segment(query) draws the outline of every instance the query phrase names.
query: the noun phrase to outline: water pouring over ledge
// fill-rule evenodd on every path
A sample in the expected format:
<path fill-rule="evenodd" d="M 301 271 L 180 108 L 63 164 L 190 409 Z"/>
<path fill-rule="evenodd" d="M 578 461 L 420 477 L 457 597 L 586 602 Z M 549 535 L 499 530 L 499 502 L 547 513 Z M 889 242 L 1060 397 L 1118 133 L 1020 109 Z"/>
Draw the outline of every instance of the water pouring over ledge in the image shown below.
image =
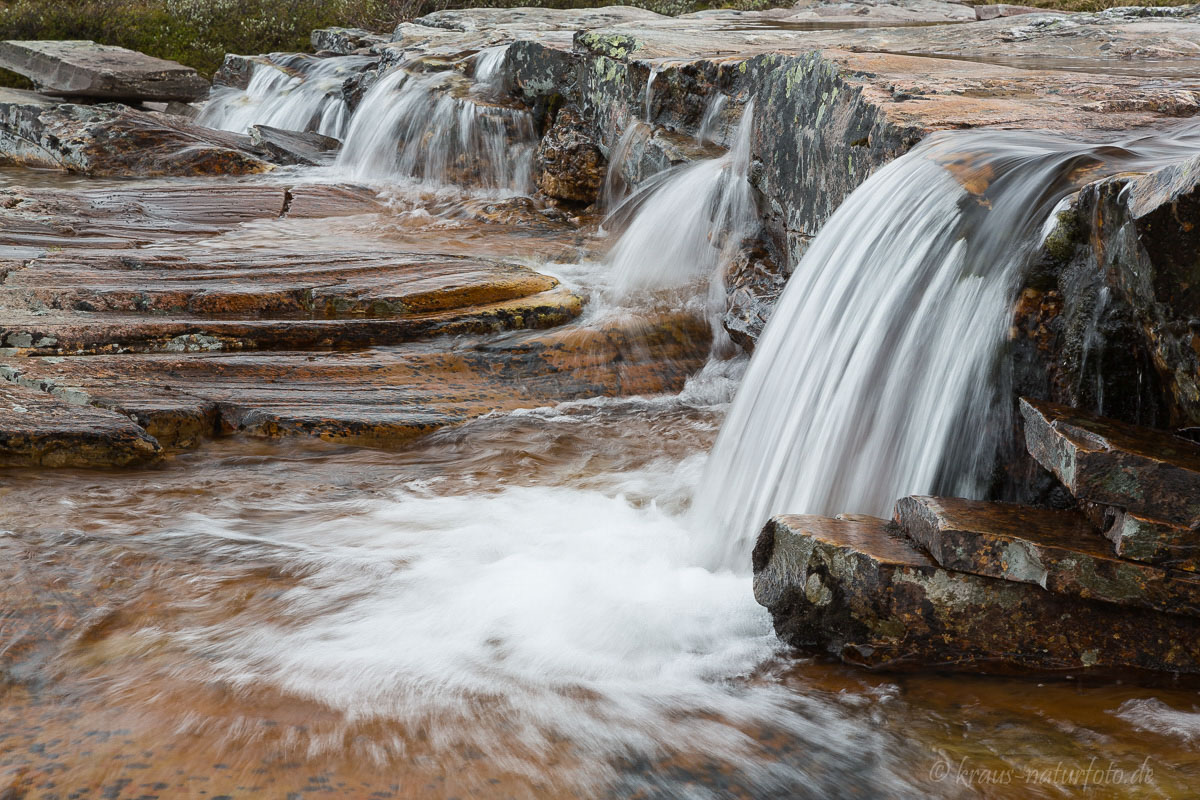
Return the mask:
<path fill-rule="evenodd" d="M 713 450 L 691 512 L 694 526 L 707 531 L 711 566 L 746 570 L 752 539 L 767 519 L 778 513 L 887 515 L 898 496 L 932 493 L 980 498 L 1002 439 L 1011 428 L 1010 377 L 998 356 L 1005 341 L 1013 293 L 1051 211 L 1070 191 L 1101 174 L 1152 167 L 1186 158 L 1200 150 L 1200 133 L 1193 126 L 1173 136 L 1145 136 L 1104 146 L 1024 131 L 940 132 L 882 169 L 851 194 L 821 230 L 794 271 L 763 335 Z"/>

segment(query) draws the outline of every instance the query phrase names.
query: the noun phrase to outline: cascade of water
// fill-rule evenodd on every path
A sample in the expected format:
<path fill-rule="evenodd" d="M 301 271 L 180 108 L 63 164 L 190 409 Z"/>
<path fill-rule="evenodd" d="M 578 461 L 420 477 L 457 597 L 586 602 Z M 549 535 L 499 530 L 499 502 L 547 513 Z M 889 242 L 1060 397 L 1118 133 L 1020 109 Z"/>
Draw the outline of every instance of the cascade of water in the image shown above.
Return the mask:
<path fill-rule="evenodd" d="M 728 95 L 717 93 L 708 103 L 700 125 L 697 131 L 696 140 L 701 143 L 715 142 L 716 128 L 720 118 L 721 114 L 728 102 Z"/>
<path fill-rule="evenodd" d="M 651 122 L 653 95 L 653 85 L 660 71 L 659 65 L 652 65 L 645 85 L 643 101 L 644 105 L 643 114 L 644 119 L 647 123 Z"/>
<path fill-rule="evenodd" d="M 498 105 L 472 95 L 472 85 L 456 72 L 410 73 L 403 66 L 382 77 L 371 87 L 352 119 L 337 163 L 356 179 L 376 181 L 391 178 L 409 178 L 437 184 L 471 185 L 498 191 L 527 194 L 532 191 L 532 158 L 537 139 L 530 113 Z M 494 81 L 495 74 L 482 62 L 484 81 Z"/>
<path fill-rule="evenodd" d="M 227 88 L 217 89 L 198 117 L 198 123 L 212 128 L 244 133 L 253 125 L 259 124 L 296 131 L 314 131 L 337 138 L 343 138 L 349 114 L 344 91 L 345 81 L 372 62 L 369 56 L 347 56 L 324 58 L 298 54 L 292 55 L 272 54 L 269 63 L 255 63 L 246 90 Z"/>
<path fill-rule="evenodd" d="M 625 165 L 638 144 L 646 139 L 650 133 L 650 128 L 646 123 L 632 120 L 610 152 L 602 198 L 603 209 L 615 209 L 627 195 L 629 186 L 624 176 Z"/>
<path fill-rule="evenodd" d="M 612 216 L 624 215 L 627 205 L 637 209 L 608 258 L 613 286 L 618 296 L 627 297 L 641 292 L 678 288 L 708 280 L 712 296 L 723 298 L 722 267 L 741 242 L 758 228 L 758 217 L 747 176 L 750 162 L 750 138 L 754 105 L 751 101 L 744 110 L 733 149 L 720 158 L 697 162 L 650 183 L 628 199 Z"/>
<path fill-rule="evenodd" d="M 934 492 L 980 497 L 1002 431 L 1009 430 L 1009 384 L 995 357 L 1006 337 L 1012 290 L 1037 243 L 1039 228 L 1056 203 L 1096 171 L 1141 168 L 1195 154 L 1200 136 L 1134 141 L 1115 146 L 1085 145 L 1050 136 L 1015 131 L 938 134 L 876 173 L 844 202 L 822 229 L 795 270 L 767 326 L 712 453 L 692 510 L 694 524 L 708 529 L 711 565 L 744 571 L 753 534 L 776 513 L 863 513 L 886 516 L 897 496 Z"/>

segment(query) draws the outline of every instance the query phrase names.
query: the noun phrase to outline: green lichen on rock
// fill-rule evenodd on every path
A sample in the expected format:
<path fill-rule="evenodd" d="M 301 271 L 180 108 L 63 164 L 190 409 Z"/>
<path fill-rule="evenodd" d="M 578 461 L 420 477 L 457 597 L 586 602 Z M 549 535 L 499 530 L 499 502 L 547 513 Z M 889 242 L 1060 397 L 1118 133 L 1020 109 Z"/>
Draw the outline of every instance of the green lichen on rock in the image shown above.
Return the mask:
<path fill-rule="evenodd" d="M 579 33 L 573 38 L 576 46 L 587 52 L 608 57 L 620 61 L 627 61 L 630 55 L 643 46 L 641 41 L 632 36 L 622 34 L 588 31 Z"/>

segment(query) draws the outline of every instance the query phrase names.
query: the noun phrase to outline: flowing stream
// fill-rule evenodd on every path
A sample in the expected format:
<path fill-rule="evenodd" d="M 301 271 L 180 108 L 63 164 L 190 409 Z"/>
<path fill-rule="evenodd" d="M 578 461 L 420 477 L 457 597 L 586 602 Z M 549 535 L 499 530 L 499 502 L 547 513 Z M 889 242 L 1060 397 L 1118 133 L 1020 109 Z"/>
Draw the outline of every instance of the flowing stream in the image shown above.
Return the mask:
<path fill-rule="evenodd" d="M 991 679 L 869 675 L 784 652 L 751 592 L 747 548 L 756 528 L 775 511 L 884 513 L 898 495 L 925 490 L 978 493 L 1008 409 L 994 357 L 1004 341 L 1009 294 L 1052 209 L 1083 175 L 1175 159 L 1199 146 L 1193 137 L 1139 139 L 1104 147 L 1021 133 L 939 134 L 873 176 L 845 202 L 807 250 L 750 363 L 721 347 L 679 395 L 585 400 L 485 417 L 390 452 L 299 442 L 222 441 L 179 456 L 162 469 L 108 475 L 32 472 L 4 488 L 0 540 L 4 556 L 63 593 L 87 592 L 100 610 L 44 671 L 64 688 L 48 696 L 11 693 L 10 704 L 67 747 L 96 753 L 60 780 L 114 779 L 130 758 L 208 774 L 207 796 L 304 783 L 349 797 L 917 797 L 961 794 L 936 769 L 960 757 L 1017 769 L 1032 757 L 1076 763 L 1098 755 L 1130 767 L 1152 757 L 1165 793 L 1188 785 L 1200 768 L 1192 743 L 1200 730 L 1190 692 Z M 337 167 L 310 171 L 311 180 L 356 178 L 390 186 L 393 209 L 373 216 L 254 223 L 210 239 L 213 249 L 311 245 L 316 252 L 348 239 L 388 247 L 520 257 L 592 298 L 579 327 L 615 314 L 655 315 L 689 297 L 705 314 L 718 314 L 727 257 L 758 225 L 748 178 L 751 103 L 730 153 L 671 172 L 624 200 L 608 237 L 566 242 L 564 233 L 517 231 L 431 214 L 429 196 L 446 187 L 489 198 L 529 193 L 534 133 L 529 114 L 493 103 L 496 53 L 486 50 L 471 81 L 454 72 L 391 71 L 374 82 L 353 119 L 342 119 L 337 60 L 256 69 L 246 92 L 217 97 L 202 119 L 236 131 L 255 123 L 324 131 L 345 139 Z M 0 741 L 24 742 L 23 721 L 0 721 Z M 1026 797 L 1020 785 L 992 796 Z"/>

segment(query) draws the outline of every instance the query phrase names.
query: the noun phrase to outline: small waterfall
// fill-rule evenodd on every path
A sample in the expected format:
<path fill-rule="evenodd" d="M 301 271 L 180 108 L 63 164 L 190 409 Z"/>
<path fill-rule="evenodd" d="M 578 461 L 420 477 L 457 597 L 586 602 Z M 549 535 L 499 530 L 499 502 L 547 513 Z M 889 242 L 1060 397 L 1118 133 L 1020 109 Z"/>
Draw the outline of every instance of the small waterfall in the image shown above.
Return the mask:
<path fill-rule="evenodd" d="M 609 164 L 605 179 L 602 198 L 602 206 L 606 209 L 615 209 L 628 194 L 629 186 L 623 174 L 625 166 L 635 149 L 648 138 L 651 132 L 650 126 L 643 122 L 635 120 L 630 122 L 609 155 Z"/>
<path fill-rule="evenodd" d="M 337 138 L 344 137 L 349 114 L 344 88 L 347 80 L 376 60 L 368 56 L 346 56 L 323 58 L 305 55 L 271 54 L 269 63 L 256 63 L 246 90 L 226 88 L 216 90 L 196 121 L 200 124 L 212 128 L 242 133 L 259 124 L 295 131 L 314 131 Z"/>
<path fill-rule="evenodd" d="M 716 142 L 717 127 L 720 121 L 721 115 L 728 102 L 728 96 L 718 92 L 708 103 L 696 135 L 696 140 L 702 144 Z"/>
<path fill-rule="evenodd" d="M 696 524 L 709 529 L 712 566 L 745 570 L 753 535 L 776 513 L 864 513 L 887 517 L 898 496 L 932 492 L 981 497 L 1000 440 L 1011 428 L 1008 384 L 996 358 L 1005 340 L 1014 289 L 1039 240 L 1038 231 L 1057 202 L 1082 182 L 1096 179 L 1098 171 L 1141 168 L 1195 154 L 1198 137 L 1146 139 L 1115 146 L 1083 145 L 1047 135 L 1016 131 L 937 134 L 872 176 L 832 215 L 797 266 L 767 326 L 712 453 L 692 510 Z"/>
<path fill-rule="evenodd" d="M 351 121 L 337 164 L 357 180 L 414 179 L 439 185 L 470 185 L 497 191 L 521 194 L 532 193 L 532 161 L 537 138 L 530 113 L 496 104 L 484 95 L 495 89 L 498 61 L 492 51 L 485 51 L 476 66 L 478 83 L 474 84 L 456 72 L 411 73 L 401 66 L 383 77 L 371 87 Z"/>
<path fill-rule="evenodd" d="M 754 102 L 745 107 L 732 150 L 720 158 L 697 162 L 665 174 L 630 197 L 612 216 L 624 216 L 634 209 L 630 222 L 607 258 L 614 288 L 619 296 L 664 289 L 676 289 L 708 280 L 712 297 L 724 300 L 722 268 L 733 251 L 756 231 L 759 223 L 748 176 Z"/>

